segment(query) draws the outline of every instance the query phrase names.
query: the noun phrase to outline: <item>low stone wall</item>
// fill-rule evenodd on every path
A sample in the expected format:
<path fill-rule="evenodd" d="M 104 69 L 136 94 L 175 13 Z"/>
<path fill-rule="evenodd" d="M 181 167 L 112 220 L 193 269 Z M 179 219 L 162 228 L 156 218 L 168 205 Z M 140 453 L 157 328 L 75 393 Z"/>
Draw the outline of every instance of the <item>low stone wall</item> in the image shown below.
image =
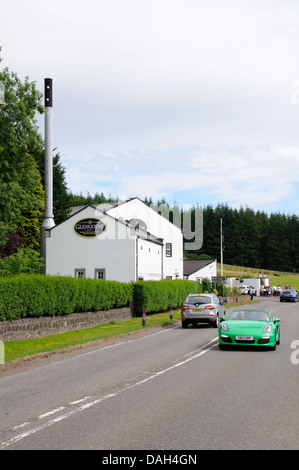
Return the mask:
<path fill-rule="evenodd" d="M 74 330 L 93 327 L 102 324 L 108 323 L 112 321 L 122 321 L 132 319 L 132 312 L 130 307 L 126 307 L 124 308 L 118 308 L 105 311 L 91 312 L 75 313 L 67 315 L 52 317 L 27 318 L 8 321 L 0 322 L 0 340 L 4 342 L 36 338 L 47 336 Z"/>
<path fill-rule="evenodd" d="M 112 321 L 122 321 L 131 319 L 133 317 L 132 310 L 130 307 L 112 309 L 107 311 L 90 312 L 76 313 L 54 317 L 49 317 L 27 318 L 8 321 L 0 322 L 0 340 L 4 342 L 36 338 L 57 334 L 74 330 L 93 327 L 102 324 L 108 323 Z M 226 303 L 246 302 L 251 300 L 249 295 L 243 295 L 238 297 L 227 297 L 223 299 Z"/>

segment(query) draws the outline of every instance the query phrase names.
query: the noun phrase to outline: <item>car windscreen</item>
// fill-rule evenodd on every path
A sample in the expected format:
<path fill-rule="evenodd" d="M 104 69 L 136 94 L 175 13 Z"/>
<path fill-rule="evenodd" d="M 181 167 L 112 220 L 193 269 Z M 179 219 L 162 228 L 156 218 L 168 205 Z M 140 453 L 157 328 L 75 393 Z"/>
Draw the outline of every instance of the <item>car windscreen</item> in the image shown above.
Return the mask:
<path fill-rule="evenodd" d="M 227 319 L 227 320 L 231 321 L 234 320 L 265 321 L 269 321 L 271 320 L 269 315 L 268 312 L 264 311 L 254 310 L 235 310 L 230 313 Z"/>
<path fill-rule="evenodd" d="M 183 303 L 187 304 L 191 304 L 193 305 L 200 304 L 207 304 L 212 302 L 211 297 L 202 295 L 204 296 L 191 296 L 187 297 L 186 301 Z"/>

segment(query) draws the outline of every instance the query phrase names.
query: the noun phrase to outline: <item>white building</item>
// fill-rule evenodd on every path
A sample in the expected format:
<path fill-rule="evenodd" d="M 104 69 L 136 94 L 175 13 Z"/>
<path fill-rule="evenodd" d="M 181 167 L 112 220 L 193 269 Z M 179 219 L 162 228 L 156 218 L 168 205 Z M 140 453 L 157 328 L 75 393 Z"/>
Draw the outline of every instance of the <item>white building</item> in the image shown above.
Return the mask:
<path fill-rule="evenodd" d="M 238 288 L 241 286 L 249 286 L 253 287 L 256 291 L 256 295 L 260 297 L 261 287 L 264 286 L 269 286 L 269 280 L 267 275 L 259 275 L 259 277 L 257 278 L 244 278 L 240 279 L 239 277 L 227 277 L 225 282 L 227 286 L 231 288 L 235 287 Z"/>
<path fill-rule="evenodd" d="M 150 280 L 158 280 L 168 278 L 183 278 L 183 238 L 181 230 L 139 199 L 135 198 L 121 204 L 113 205 L 109 203 L 96 206 L 89 206 L 73 208 L 69 218 L 46 232 L 46 274 L 57 275 L 69 275 L 73 277 L 81 277 L 112 280 L 123 282 L 135 281 L 139 279 Z"/>
<path fill-rule="evenodd" d="M 212 279 L 210 278 L 217 276 L 217 260 L 213 259 L 200 259 L 184 259 L 184 278 L 190 280 L 197 281 L 201 282 L 204 278 Z"/>

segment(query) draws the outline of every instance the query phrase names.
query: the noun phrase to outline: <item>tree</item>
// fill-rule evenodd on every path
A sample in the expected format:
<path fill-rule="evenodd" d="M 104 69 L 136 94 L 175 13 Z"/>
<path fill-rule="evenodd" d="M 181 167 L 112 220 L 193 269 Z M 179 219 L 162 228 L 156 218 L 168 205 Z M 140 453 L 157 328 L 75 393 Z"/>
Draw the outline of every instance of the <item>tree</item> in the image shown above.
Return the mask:
<path fill-rule="evenodd" d="M 35 160 L 31 155 L 21 149 L 13 155 L 11 155 L 9 172 L 4 170 L 7 163 L 5 152 L 0 148 L 0 246 L 4 245 L 7 241 L 10 234 L 17 232 L 24 235 L 26 225 L 28 229 L 28 220 L 34 217 L 38 226 L 33 237 L 39 237 L 39 228 L 41 224 L 44 203 L 43 190 L 40 181 L 40 177 Z"/>
<path fill-rule="evenodd" d="M 200 257 L 204 254 L 219 260 L 220 250 L 220 218 L 223 222 L 224 248 L 224 263 L 229 264 L 260 268 L 299 272 L 299 257 L 298 253 L 299 233 L 299 217 L 294 215 L 288 216 L 281 214 L 272 214 L 268 215 L 260 211 L 256 213 L 250 208 L 231 209 L 225 204 L 218 204 L 214 210 L 210 205 L 203 209 L 203 223 L 204 227 L 203 248 L 193 253 L 184 253 L 189 257 Z"/>
<path fill-rule="evenodd" d="M 21 236 L 17 231 L 16 233 L 10 234 L 7 241 L 4 245 L 0 246 L 0 257 L 1 259 L 9 256 L 17 252 L 21 244 Z"/>
<path fill-rule="evenodd" d="M 42 101 L 43 94 L 38 91 L 34 82 L 30 82 L 27 76 L 23 83 L 15 73 L 6 68 L 0 72 L 0 81 L 3 85 L 4 91 L 4 101 L 0 106 L 0 247 L 5 245 L 12 234 L 18 234 L 21 238 L 21 246 L 31 248 L 40 252 L 40 228 L 43 219 L 44 205 L 44 143 L 37 124 L 36 115 L 44 112 Z M 53 159 L 53 206 L 55 222 L 57 224 L 67 219 L 67 210 L 70 205 L 68 192 L 65 180 L 65 170 L 60 161 L 60 156 L 58 152 Z M 11 255 L 12 246 L 17 247 L 15 243 L 10 245 L 9 250 L 2 250 L 1 256 L 8 251 Z"/>
<path fill-rule="evenodd" d="M 40 175 L 35 159 L 34 154 L 42 149 L 43 145 L 42 139 L 39 133 L 36 118 L 36 113 L 43 113 L 41 102 L 42 95 L 36 88 L 35 83 L 30 83 L 27 76 L 23 84 L 15 73 L 5 68 L 0 74 L 0 80 L 4 87 L 4 101 L 0 106 L 0 246 L 4 246 L 10 235 L 17 232 L 21 233 L 26 225 L 26 221 L 32 217 L 39 217 L 43 210 L 43 198 Z"/>
<path fill-rule="evenodd" d="M 0 259 L 0 277 L 6 277 L 15 276 L 21 274 L 35 274 L 39 272 L 42 265 L 41 259 L 36 251 L 29 248 L 25 249 L 21 248 L 17 252 L 9 256 L 4 259 Z"/>

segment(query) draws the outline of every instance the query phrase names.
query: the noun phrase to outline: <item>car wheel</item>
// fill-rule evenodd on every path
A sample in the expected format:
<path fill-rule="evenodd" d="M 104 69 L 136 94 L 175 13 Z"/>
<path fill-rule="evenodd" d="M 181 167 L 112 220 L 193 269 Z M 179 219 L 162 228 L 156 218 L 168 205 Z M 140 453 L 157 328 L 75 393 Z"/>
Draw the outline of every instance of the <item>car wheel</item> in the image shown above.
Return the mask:
<path fill-rule="evenodd" d="M 275 341 L 274 345 L 269 348 L 270 350 L 275 351 L 276 349 L 276 338 Z"/>
<path fill-rule="evenodd" d="M 217 314 L 216 319 L 213 323 L 213 328 L 218 328 L 219 324 L 219 317 Z"/>
<path fill-rule="evenodd" d="M 280 331 L 279 329 L 278 336 L 276 343 L 278 346 L 280 343 Z"/>
<path fill-rule="evenodd" d="M 188 322 L 184 321 L 182 321 L 182 328 L 187 328 L 188 326 Z"/>

